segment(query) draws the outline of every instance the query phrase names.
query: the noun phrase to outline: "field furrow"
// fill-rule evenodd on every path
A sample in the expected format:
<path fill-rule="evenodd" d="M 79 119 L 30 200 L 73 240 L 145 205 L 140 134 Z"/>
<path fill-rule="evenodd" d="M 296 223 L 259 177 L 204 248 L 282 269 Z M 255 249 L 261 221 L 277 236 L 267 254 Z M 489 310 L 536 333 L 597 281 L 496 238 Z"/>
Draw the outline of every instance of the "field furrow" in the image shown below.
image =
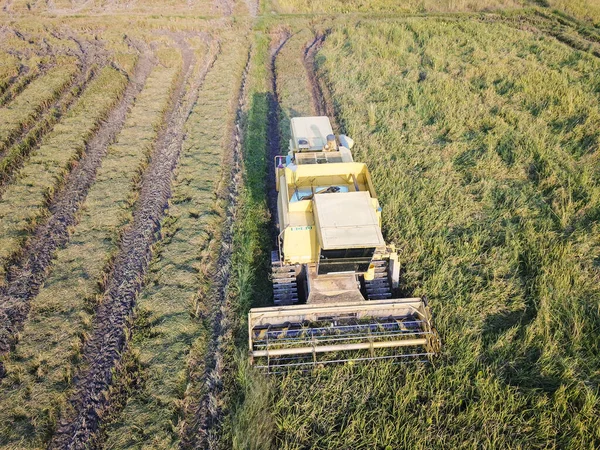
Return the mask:
<path fill-rule="evenodd" d="M 216 446 L 219 441 L 221 418 L 226 404 L 223 394 L 224 373 L 230 369 L 231 353 L 234 345 L 231 326 L 234 309 L 230 283 L 232 275 L 233 230 L 237 219 L 237 208 L 242 180 L 242 113 L 246 100 L 246 85 L 251 53 L 242 40 L 234 47 L 235 51 L 231 53 L 229 66 L 237 68 L 218 90 L 238 93 L 234 98 L 224 96 L 223 100 L 229 100 L 221 120 L 229 125 L 226 129 L 227 133 L 220 146 L 225 148 L 222 161 L 222 198 L 226 203 L 223 207 L 219 234 L 213 238 L 217 242 L 216 257 L 209 265 L 210 283 L 209 290 L 200 303 L 200 308 L 207 317 L 208 326 L 202 342 L 204 349 L 202 360 L 192 371 L 192 381 L 196 383 L 189 398 L 189 408 L 186 426 L 184 445 L 194 448 L 206 448 Z M 202 370 L 201 379 L 196 378 Z"/>
<path fill-rule="evenodd" d="M 0 197 L 7 186 L 15 176 L 18 168 L 22 166 L 30 154 L 40 145 L 44 138 L 76 102 L 79 95 L 85 90 L 88 85 L 97 75 L 101 67 L 91 66 L 84 63 L 70 84 L 64 91 L 31 125 L 24 128 L 19 136 L 14 139 L 11 145 L 4 153 L 0 154 Z"/>
<path fill-rule="evenodd" d="M 7 425 L 0 433 L 7 442 L 13 442 L 29 428 L 36 431 L 28 433 L 30 446 L 35 446 L 48 439 L 56 425 L 57 419 L 63 413 L 81 354 L 83 343 L 89 332 L 104 273 L 110 266 L 113 255 L 117 249 L 120 233 L 131 219 L 133 200 L 132 190 L 148 158 L 162 121 L 170 96 L 165 87 L 172 83 L 178 71 L 177 67 L 158 66 L 153 69 L 141 62 L 143 69 L 137 71 L 135 83 L 143 88 L 136 98 L 115 143 L 109 147 L 81 209 L 80 217 L 65 248 L 58 251 L 50 273 L 36 298 L 32 302 L 32 307 L 15 349 L 6 365 L 6 377 L 2 386 L 7 401 L 0 413 L 0 422 Z M 25 416 L 20 415 L 16 405 L 27 405 Z"/>
<path fill-rule="evenodd" d="M 22 93 L 16 97 L 14 101 L 4 108 L 0 108 L 0 121 L 3 125 L 0 129 L 0 158 L 3 158 L 3 154 L 10 145 L 21 135 L 27 132 L 35 124 L 42 114 L 50 108 L 53 102 L 59 98 L 68 88 L 78 71 L 75 58 L 64 58 L 57 61 L 57 65 L 43 76 L 32 81 Z"/>
<path fill-rule="evenodd" d="M 6 103 L 4 99 L 8 91 L 18 79 L 29 71 L 29 67 L 22 65 L 16 55 L 12 55 L 3 48 L 0 53 L 3 63 L 0 67 L 0 106 L 4 106 Z M 0 36 L 4 37 L 5 33 L 1 33 Z"/>
<path fill-rule="evenodd" d="M 49 64 L 36 64 L 32 67 L 20 65 L 17 75 L 7 76 L 0 82 L 0 106 L 4 107 L 14 100 L 14 99 L 26 89 L 28 85 L 39 77 L 46 73 L 49 68 Z M 4 58 L 7 55 L 3 55 Z"/>
<path fill-rule="evenodd" d="M 138 300 L 130 350 L 138 357 L 142 368 L 142 386 L 128 402 L 121 416 L 107 430 L 107 446 L 116 448 L 133 447 L 173 448 L 180 441 L 186 411 L 193 415 L 197 409 L 185 395 L 188 382 L 187 363 L 192 346 L 196 352 L 206 343 L 208 332 L 202 322 L 211 306 L 205 297 L 215 263 L 213 259 L 218 247 L 223 225 L 223 186 L 230 178 L 231 121 L 233 101 L 231 93 L 235 91 L 244 48 L 227 40 L 220 45 L 222 49 L 207 75 L 199 94 L 199 98 L 186 124 L 186 137 L 173 188 L 173 196 L 162 230 L 163 239 L 150 266 L 147 283 Z M 227 77 L 222 77 L 225 67 L 231 71 Z"/>
<path fill-rule="evenodd" d="M 110 116 L 110 111 L 125 87 L 125 78 L 113 69 L 105 68 L 92 83 L 63 121 L 57 125 L 20 173 L 14 183 L 9 186 L 0 202 L 0 221 L 2 233 L 0 252 L 0 262 L 3 276 L 11 261 L 16 263 L 10 267 L 1 290 L 0 316 L 4 319 L 0 335 L 0 349 L 3 353 L 8 351 L 12 337 L 27 314 L 29 299 L 34 295 L 45 276 L 45 271 L 50 263 L 55 249 L 68 238 L 68 227 L 74 223 L 74 215 L 80 202 L 85 196 L 108 145 L 122 125 L 129 102 L 119 105 L 121 116 Z M 72 176 L 68 176 L 69 167 L 81 154 L 85 155 Z M 109 117 L 97 134 L 93 134 L 98 122 Z M 27 246 L 23 248 L 23 243 L 33 230 L 36 234 Z M 131 92 L 126 98 L 130 102 L 133 96 Z M 140 87 L 135 85 L 134 91 Z"/>
<path fill-rule="evenodd" d="M 155 242 L 171 191 L 171 175 L 177 164 L 183 138 L 183 126 L 198 94 L 196 89 L 186 89 L 186 85 L 194 68 L 194 55 L 183 38 L 174 36 L 182 56 L 181 69 L 171 96 L 171 104 L 166 115 L 165 124 L 157 139 L 150 163 L 143 176 L 140 194 L 135 207 L 132 223 L 122 234 L 120 246 L 106 284 L 106 290 L 95 317 L 90 339 L 85 343 L 84 350 L 85 367 L 76 383 L 76 390 L 71 399 L 72 410 L 65 413 L 51 446 L 59 448 L 86 446 L 97 431 L 103 408 L 107 407 L 107 400 L 102 393 L 108 392 L 112 379 L 112 374 L 120 360 L 120 355 L 126 344 L 128 325 L 137 294 L 141 288 L 145 273 L 152 254 L 152 246 Z"/>

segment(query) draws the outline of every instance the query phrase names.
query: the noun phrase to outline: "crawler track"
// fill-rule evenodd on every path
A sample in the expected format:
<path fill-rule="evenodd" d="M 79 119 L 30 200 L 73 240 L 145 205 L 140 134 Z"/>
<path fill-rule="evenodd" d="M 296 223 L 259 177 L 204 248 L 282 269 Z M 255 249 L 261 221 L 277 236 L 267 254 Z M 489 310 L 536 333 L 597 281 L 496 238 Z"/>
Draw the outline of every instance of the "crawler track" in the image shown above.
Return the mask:
<path fill-rule="evenodd" d="M 303 61 L 309 81 L 313 103 L 317 115 L 327 115 L 328 112 L 326 106 L 322 90 L 315 73 L 315 56 L 323 44 L 325 37 L 324 35 L 316 35 L 314 40 L 307 46 L 304 52 L 304 56 Z"/>
<path fill-rule="evenodd" d="M 32 238 L 21 253 L 22 255 L 8 270 L 7 283 L 0 293 L 0 323 L 5 324 L 0 330 L 0 354 L 9 351 L 11 342 L 28 314 L 30 301 L 37 293 L 45 279 L 55 251 L 69 240 L 69 227 L 75 224 L 77 210 L 85 199 L 108 147 L 122 127 L 129 107 L 142 88 L 153 64 L 149 53 L 143 53 L 130 82 L 125 91 L 121 100 L 113 110 L 86 147 L 86 152 L 68 177 L 62 189 L 57 193 L 49 207 L 50 215 L 35 231 Z"/>
<path fill-rule="evenodd" d="M 283 32 L 272 38 L 270 54 L 271 58 L 270 62 L 271 90 L 269 97 L 268 130 L 268 169 L 267 182 L 269 187 L 268 194 L 268 204 L 272 219 L 272 224 L 273 242 L 276 238 L 277 208 L 277 193 L 275 189 L 275 177 L 274 158 L 281 153 L 281 139 L 279 127 L 279 122 L 281 111 L 278 93 L 278 88 L 276 68 L 276 60 L 279 53 L 291 37 L 291 33 Z"/>
<path fill-rule="evenodd" d="M 104 408 L 108 405 L 109 401 L 104 394 L 112 383 L 112 374 L 118 363 L 125 347 L 128 324 L 137 294 L 142 286 L 144 276 L 152 255 L 152 246 L 157 240 L 161 220 L 167 207 L 171 191 L 172 174 L 177 164 L 182 144 L 184 124 L 197 98 L 199 84 L 205 73 L 200 73 L 196 81 L 186 91 L 186 85 L 193 71 L 195 61 L 193 53 L 182 37 L 174 35 L 183 56 L 183 67 L 172 96 L 171 106 L 165 117 L 166 126 L 159 134 L 151 162 L 143 177 L 141 191 L 136 207 L 132 225 L 124 233 L 121 240 L 121 247 L 108 280 L 104 299 L 97 311 L 91 337 L 84 349 L 85 368 L 75 381 L 76 391 L 71 401 L 72 412 L 63 417 L 50 448 L 85 448 L 98 429 Z"/>

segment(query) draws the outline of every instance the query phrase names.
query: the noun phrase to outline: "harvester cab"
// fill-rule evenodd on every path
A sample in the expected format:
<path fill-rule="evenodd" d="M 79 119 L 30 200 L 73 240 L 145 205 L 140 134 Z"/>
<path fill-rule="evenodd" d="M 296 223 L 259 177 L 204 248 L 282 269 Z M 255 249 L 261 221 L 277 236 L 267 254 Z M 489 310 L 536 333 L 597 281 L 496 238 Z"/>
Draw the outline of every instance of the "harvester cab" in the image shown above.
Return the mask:
<path fill-rule="evenodd" d="M 291 136 L 289 153 L 275 159 L 278 225 L 277 249 L 272 253 L 272 276 L 275 307 L 253 308 L 249 314 L 249 339 L 250 361 L 258 367 L 274 370 L 283 367 L 306 367 L 353 360 L 400 359 L 427 359 L 439 352 L 440 342 L 425 298 L 397 298 L 400 268 L 394 246 L 386 244 L 381 232 L 381 208 L 366 164 L 354 161 L 351 151 L 354 142 L 345 135 L 334 136 L 328 117 L 301 117 L 291 119 Z"/>

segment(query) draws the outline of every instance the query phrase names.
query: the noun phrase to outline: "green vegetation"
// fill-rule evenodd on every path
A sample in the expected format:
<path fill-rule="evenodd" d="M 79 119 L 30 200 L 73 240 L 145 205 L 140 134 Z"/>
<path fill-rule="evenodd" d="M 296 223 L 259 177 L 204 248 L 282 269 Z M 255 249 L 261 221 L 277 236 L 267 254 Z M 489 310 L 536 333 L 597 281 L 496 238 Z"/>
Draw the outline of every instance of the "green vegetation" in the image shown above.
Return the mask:
<path fill-rule="evenodd" d="M 375 365 L 326 368 L 312 375 L 290 374 L 273 383 L 268 406 L 256 399 L 267 396 L 262 385 L 250 390 L 249 400 L 277 425 L 271 445 L 276 448 L 386 448 L 466 448 L 472 443 L 495 448 L 592 448 L 599 442 L 600 416 L 598 328 L 600 321 L 597 260 L 600 200 L 598 153 L 598 61 L 547 38 L 502 25 L 420 19 L 342 27 L 333 31 L 318 58 L 322 75 L 332 91 L 342 126 L 358 143 L 353 152 L 358 160 L 368 161 L 384 208 L 384 228 L 388 239 L 399 244 L 405 292 L 430 297 L 445 353 L 431 367 Z M 252 436 L 256 422 L 240 433 Z"/>
<path fill-rule="evenodd" d="M 148 78 L 115 143 L 111 145 L 83 206 L 79 222 L 73 231 L 68 246 L 58 252 L 52 272 L 35 300 L 17 346 L 6 366 L 7 376 L 1 384 L 0 421 L 0 443 L 9 445 L 27 436 L 27 446 L 38 447 L 51 437 L 58 419 L 67 406 L 66 402 L 72 386 L 72 379 L 81 363 L 82 346 L 90 330 L 95 306 L 101 298 L 105 273 L 118 246 L 120 233 L 131 220 L 131 211 L 135 198 L 135 187 L 153 148 L 153 142 L 162 123 L 164 112 L 168 105 L 169 93 L 163 86 L 171 84 L 179 70 L 182 58 L 170 50 L 170 59 L 175 59 L 174 64 L 156 67 Z"/>
<path fill-rule="evenodd" d="M 244 154 L 243 187 L 239 199 L 239 220 L 235 229 L 233 263 L 236 269 L 230 290 L 238 295 L 234 312 L 237 318 L 232 325 L 238 348 L 243 349 L 237 354 L 229 354 L 228 363 L 236 369 L 230 372 L 226 381 L 229 397 L 227 414 L 221 432 L 221 448 L 268 448 L 271 441 L 274 425 L 265 409 L 270 399 L 270 392 L 265 388 L 266 380 L 262 374 L 252 372 L 248 367 L 244 350 L 247 345 L 247 314 L 251 306 L 266 305 L 272 290 L 268 277 L 272 237 L 268 231 L 270 218 L 266 200 L 267 192 L 266 180 L 267 160 L 266 152 L 270 101 L 269 71 L 267 67 L 270 63 L 269 38 L 258 31 L 254 38 L 253 56 L 248 76 L 247 114 L 244 124 Z"/>
<path fill-rule="evenodd" d="M 361 448 L 498 448 L 591 449 L 600 447 L 600 290 L 599 283 L 600 225 L 600 11 L 596 0 L 524 0 L 448 1 L 272 0 L 259 3 L 263 18 L 250 19 L 253 1 L 86 2 L 9 0 L 0 9 L 8 24 L 0 30 L 0 275 L 0 284 L 13 283 L 4 272 L 51 209 L 54 194 L 85 150 L 86 145 L 122 95 L 142 49 L 154 53 L 157 62 L 104 159 L 64 247 L 59 249 L 11 351 L 0 356 L 0 448 L 42 448 L 51 441 L 60 421 L 69 420 L 75 378 L 87 368 L 82 351 L 99 321 L 96 308 L 109 298 L 105 291 L 124 232 L 130 223 L 148 159 L 164 123 L 186 52 L 173 51 L 174 42 L 187 42 L 198 59 L 182 102 L 174 106 L 186 130 L 166 215 L 151 218 L 162 225 L 143 287 L 130 310 L 120 362 L 111 361 L 112 385 L 101 395 L 99 432 L 90 439 L 101 448 L 171 448 L 175 446 L 248 449 Z M 352 364 L 268 377 L 248 366 L 246 316 L 250 307 L 270 304 L 269 260 L 275 233 L 268 208 L 269 132 L 278 127 L 281 151 L 287 151 L 290 116 L 319 114 L 304 52 L 317 33 L 327 33 L 323 48 L 316 55 L 317 75 L 336 115 L 337 131 L 355 138 L 354 158 L 368 163 L 383 207 L 384 235 L 400 249 L 403 293 L 429 296 L 444 353 L 430 365 Z M 98 69 L 81 93 L 72 81 L 81 65 L 72 55 Z M 250 58 L 241 115 L 235 115 L 250 43 Z M 241 132 L 244 161 L 233 160 Z M 274 46 L 289 37 L 271 66 Z M 207 70 L 202 85 L 190 81 Z M 199 93 L 188 117 L 188 99 Z M 47 108 L 60 96 L 61 108 Z"/>

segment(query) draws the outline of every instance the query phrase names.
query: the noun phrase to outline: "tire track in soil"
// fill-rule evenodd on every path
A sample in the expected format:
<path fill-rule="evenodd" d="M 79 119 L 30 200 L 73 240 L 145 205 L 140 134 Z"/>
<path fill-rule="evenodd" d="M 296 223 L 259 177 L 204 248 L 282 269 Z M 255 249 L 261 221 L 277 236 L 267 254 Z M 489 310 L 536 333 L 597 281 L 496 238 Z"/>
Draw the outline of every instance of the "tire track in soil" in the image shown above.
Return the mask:
<path fill-rule="evenodd" d="M 233 15 L 235 4 L 235 0 L 214 0 L 213 8 L 216 12 L 228 17 Z"/>
<path fill-rule="evenodd" d="M 0 107 L 5 107 L 11 102 L 32 82 L 39 77 L 45 75 L 49 68 L 54 66 L 51 64 L 41 64 L 37 65 L 37 72 L 33 72 L 29 66 L 24 65 L 20 65 L 18 74 L 10 79 L 4 89 L 0 91 Z"/>
<path fill-rule="evenodd" d="M 70 38 L 78 44 L 79 48 L 77 55 L 80 67 L 73 80 L 65 86 L 55 101 L 41 111 L 31 123 L 20 130 L 17 136 L 12 138 L 4 150 L 0 152 L 0 162 L 5 158 L 10 150 L 18 146 L 23 146 L 19 160 L 8 168 L 8 172 L 0 177 L 0 198 L 8 185 L 14 178 L 28 156 L 39 147 L 44 136 L 50 132 L 53 128 L 75 103 L 79 96 L 96 76 L 107 62 L 107 56 L 105 51 L 97 46 L 88 43 L 84 44 L 75 38 Z"/>
<path fill-rule="evenodd" d="M 181 51 L 183 58 L 182 69 L 171 98 L 171 105 L 165 116 L 165 126 L 159 133 L 151 161 L 143 176 L 142 185 L 131 226 L 124 231 L 119 252 L 108 280 L 103 302 L 98 307 L 90 340 L 85 345 L 84 352 L 85 370 L 75 378 L 75 393 L 70 401 L 72 413 L 62 419 L 52 442 L 49 448 L 72 449 L 86 448 L 98 429 L 102 418 L 101 414 L 109 404 L 106 393 L 112 382 L 112 375 L 126 346 L 130 320 L 136 297 L 142 286 L 145 273 L 152 256 L 152 245 L 157 241 L 161 222 L 171 194 L 172 175 L 177 164 L 184 136 L 184 125 L 197 99 L 199 88 L 206 72 L 200 73 L 190 88 L 186 90 L 186 85 L 194 69 L 195 59 L 193 52 L 181 36 L 171 34 Z"/>
<path fill-rule="evenodd" d="M 31 134 L 38 133 L 38 139 L 40 132 L 45 133 L 59 120 L 61 116 L 77 99 L 77 95 L 72 95 L 82 91 L 90 80 L 96 73 L 95 66 L 103 66 L 107 59 L 106 51 L 98 46 L 88 43 L 84 44 L 76 38 L 69 36 L 79 47 L 78 51 L 68 50 L 63 53 L 76 56 L 79 61 L 79 68 L 71 81 L 67 83 L 57 95 L 55 100 L 49 105 L 41 109 L 30 123 L 24 126 L 9 138 L 0 154 L 0 162 L 10 148 L 18 145 Z M 34 80 L 46 74 L 50 68 L 56 64 L 44 64 L 35 76 L 28 79 L 16 90 L 7 92 L 7 97 L 2 99 L 3 104 L 10 102 L 18 95 Z M 44 49 L 38 50 L 44 55 L 50 55 L 55 59 L 57 51 L 44 39 Z M 66 40 L 63 36 L 59 36 L 54 33 L 50 33 L 59 40 Z M 40 131 L 40 121 L 43 124 Z M 15 30 L 15 34 L 19 36 Z"/>
<path fill-rule="evenodd" d="M 329 32 L 323 34 L 317 32 L 313 41 L 305 48 L 303 61 L 309 82 L 314 106 L 316 113 L 321 116 L 328 116 L 332 125 L 333 131 L 339 130 L 339 123 L 338 125 L 333 103 L 331 99 L 331 95 L 327 89 L 318 78 L 316 70 L 315 56 L 321 49 Z"/>
<path fill-rule="evenodd" d="M 149 51 L 142 54 L 130 81 L 118 105 L 113 109 L 95 134 L 87 144 L 85 152 L 75 167 L 67 177 L 62 189 L 55 195 L 49 207 L 50 214 L 46 220 L 36 228 L 31 239 L 25 246 L 16 261 L 8 270 L 6 285 L 0 291 L 0 355 L 10 351 L 10 347 L 23 322 L 27 317 L 30 307 L 30 301 L 38 292 L 45 279 L 55 251 L 66 244 L 69 238 L 69 230 L 76 222 L 76 214 L 95 179 L 96 173 L 108 148 L 124 124 L 128 109 L 145 84 L 146 79 L 155 63 Z M 0 361 L 0 378 L 5 374 Z"/>
<path fill-rule="evenodd" d="M 231 322 L 229 315 L 228 293 L 232 266 L 231 262 L 233 251 L 233 234 L 236 221 L 239 193 L 243 183 L 242 115 L 247 99 L 247 81 L 253 48 L 250 48 L 242 75 L 237 100 L 236 113 L 230 147 L 229 162 L 231 170 L 221 178 L 231 180 L 224 195 L 229 201 L 220 237 L 221 244 L 218 257 L 213 266 L 217 272 L 214 278 L 212 293 L 213 308 L 210 321 L 213 325 L 204 362 L 205 372 L 203 379 L 205 380 L 205 389 L 195 409 L 193 424 L 189 424 L 185 427 L 180 448 L 191 448 L 198 449 L 213 448 L 218 439 L 217 433 L 222 415 L 220 396 L 223 388 L 222 379 L 225 368 L 224 347 L 231 342 L 226 335 L 231 331 Z"/>
<path fill-rule="evenodd" d="M 277 57 L 279 53 L 293 35 L 288 31 L 278 31 L 275 35 L 271 37 L 270 56 L 270 72 L 271 92 L 269 93 L 268 130 L 267 136 L 268 146 L 267 181 L 268 185 L 268 206 L 271 213 L 271 225 L 272 242 L 276 243 L 277 235 L 277 224 L 278 220 L 277 211 L 277 197 L 274 160 L 280 153 L 281 149 L 281 136 L 279 126 L 279 121 L 282 113 L 279 100 L 278 91 L 276 64 Z"/>

